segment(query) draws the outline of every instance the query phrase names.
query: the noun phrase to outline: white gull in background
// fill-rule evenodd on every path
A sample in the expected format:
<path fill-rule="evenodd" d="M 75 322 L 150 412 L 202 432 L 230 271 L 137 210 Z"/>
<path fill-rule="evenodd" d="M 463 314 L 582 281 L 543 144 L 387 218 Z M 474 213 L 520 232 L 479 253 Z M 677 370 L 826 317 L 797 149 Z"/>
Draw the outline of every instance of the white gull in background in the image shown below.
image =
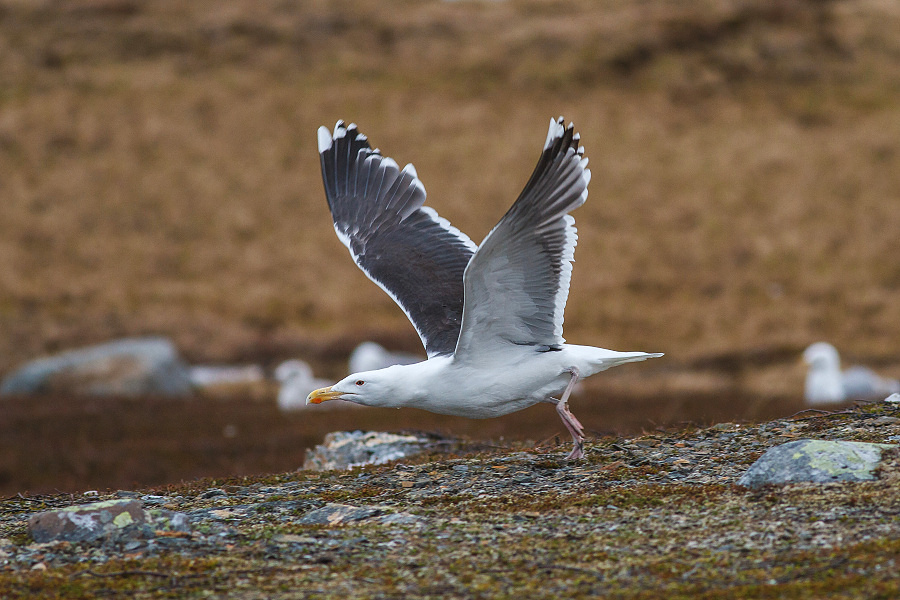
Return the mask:
<path fill-rule="evenodd" d="M 328 380 L 315 378 L 311 367 L 305 361 L 294 359 L 279 363 L 274 372 L 274 377 L 280 384 L 277 400 L 277 405 L 281 411 L 292 411 L 304 409 L 307 405 L 306 398 L 310 392 L 327 384 Z"/>
<path fill-rule="evenodd" d="M 423 360 L 420 356 L 408 353 L 390 351 L 375 342 L 367 341 L 359 344 L 350 355 L 348 362 L 349 373 L 377 370 L 396 365 L 412 364 Z"/>
<path fill-rule="evenodd" d="M 883 398 L 893 393 L 900 392 L 900 381 L 881 377 L 866 367 L 854 366 L 842 371 L 840 365 L 840 357 L 834 346 L 825 342 L 818 342 L 809 346 L 803 353 L 803 359 L 809 366 L 805 382 L 805 398 L 808 404 L 821 404 L 836 403 L 852 400 L 861 400 Z"/>
<path fill-rule="evenodd" d="M 584 428 L 568 409 L 568 397 L 577 381 L 614 366 L 662 355 L 639 352 L 622 352 L 565 343 L 561 333 L 577 237 L 573 218 L 567 213 L 585 203 L 590 175 L 578 134 L 561 119 L 552 120 L 537 166 L 515 203 L 479 246 L 425 204 L 426 192 L 411 164 L 401 170 L 396 162 L 373 149 L 354 124 L 338 122 L 333 132 L 322 126 L 317 133 L 326 196 L 337 234 L 363 272 L 389 294 L 404 311 L 424 343 L 427 361 L 355 373 L 331 386 L 311 392 L 306 402 L 315 404 L 339 398 L 367 406 L 414 407 L 441 414 L 481 418 L 502 416 L 542 402 L 552 403 L 574 440 L 570 460 L 583 457 Z"/>

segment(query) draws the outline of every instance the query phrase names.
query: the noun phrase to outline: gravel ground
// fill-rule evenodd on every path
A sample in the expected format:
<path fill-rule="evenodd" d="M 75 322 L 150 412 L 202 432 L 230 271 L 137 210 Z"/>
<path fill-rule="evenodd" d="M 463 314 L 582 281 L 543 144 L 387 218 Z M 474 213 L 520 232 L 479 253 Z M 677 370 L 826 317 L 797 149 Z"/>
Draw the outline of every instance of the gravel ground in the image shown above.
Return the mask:
<path fill-rule="evenodd" d="M 376 598 L 567 597 L 594 596 L 632 598 L 652 597 L 898 597 L 900 585 L 895 575 L 900 559 L 900 459 L 895 451 L 887 453 L 876 481 L 860 483 L 800 484 L 750 491 L 735 484 L 744 472 L 767 448 L 799 438 L 885 442 L 900 442 L 900 409 L 879 403 L 834 413 L 806 412 L 793 418 L 754 425 L 720 424 L 707 429 L 657 432 L 630 439 L 605 438 L 589 444 L 587 460 L 573 464 L 561 460 L 568 448 L 498 450 L 459 456 L 432 454 L 399 463 L 320 473 L 306 471 L 256 478 L 196 482 L 151 490 L 94 494 L 8 498 L 0 503 L 0 597 L 234 597 L 238 598 L 371 597 Z M 27 518 L 40 511 L 112 498 L 140 498 L 146 509 L 160 508 L 188 515 L 191 532 L 165 530 L 90 543 L 33 543 L 27 534 Z"/>

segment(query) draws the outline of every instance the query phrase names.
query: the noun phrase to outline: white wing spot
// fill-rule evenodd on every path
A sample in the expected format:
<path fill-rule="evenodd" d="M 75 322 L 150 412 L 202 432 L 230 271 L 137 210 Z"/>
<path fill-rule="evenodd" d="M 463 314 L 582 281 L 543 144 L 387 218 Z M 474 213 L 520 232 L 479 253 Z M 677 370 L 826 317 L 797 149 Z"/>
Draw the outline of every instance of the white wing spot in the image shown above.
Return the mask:
<path fill-rule="evenodd" d="M 322 126 L 318 128 L 318 150 L 320 154 L 328 150 L 332 147 L 333 143 L 332 137 L 330 131 L 326 127 Z"/>

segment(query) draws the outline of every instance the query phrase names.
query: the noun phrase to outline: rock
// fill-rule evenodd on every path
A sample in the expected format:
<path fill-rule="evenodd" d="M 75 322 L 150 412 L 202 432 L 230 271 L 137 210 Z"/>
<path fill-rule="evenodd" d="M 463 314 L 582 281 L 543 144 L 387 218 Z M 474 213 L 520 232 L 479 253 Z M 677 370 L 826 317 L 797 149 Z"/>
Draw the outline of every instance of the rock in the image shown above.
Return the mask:
<path fill-rule="evenodd" d="M 200 494 L 199 498 L 204 499 L 210 499 L 216 497 L 227 496 L 227 492 L 219 488 L 211 488 L 201 494 Z"/>
<path fill-rule="evenodd" d="M 315 544 L 317 539 L 307 536 L 303 536 L 295 534 L 278 534 L 272 537 L 272 541 L 276 543 L 287 544 Z"/>
<path fill-rule="evenodd" d="M 298 522 L 302 524 L 323 525 L 337 525 L 356 521 L 360 521 L 384 514 L 385 510 L 377 507 L 359 507 L 341 504 L 331 503 L 321 508 L 311 511 L 302 517 Z"/>
<path fill-rule="evenodd" d="M 369 464 L 380 464 L 414 455 L 431 449 L 437 440 L 424 436 L 391 434 L 393 433 L 353 431 L 355 432 L 336 432 L 325 435 L 324 443 L 307 452 L 303 469 L 320 471 L 336 469 L 344 469 Z"/>
<path fill-rule="evenodd" d="M 384 525 L 422 526 L 428 523 L 426 519 L 406 512 L 398 512 L 384 515 L 378 518 L 378 522 Z"/>
<path fill-rule="evenodd" d="M 144 510 L 141 501 L 136 499 L 118 499 L 68 507 L 61 509 L 39 513 L 31 517 L 28 524 L 29 532 L 35 541 L 41 543 L 53 541 L 84 542 L 93 542 L 99 540 L 112 540 L 117 541 L 140 538 L 150 538 L 159 533 L 170 534 L 174 532 L 190 532 L 190 526 L 187 515 L 169 510 L 157 509 Z"/>
<path fill-rule="evenodd" d="M 189 372 L 171 342 L 163 338 L 150 337 L 119 340 L 105 344 L 69 351 L 53 356 L 32 361 L 7 376 L 0 386 L 0 395 L 52 393 L 70 393 L 87 395 L 124 396 L 158 395 L 165 396 L 189 396 L 192 390 Z"/>
<path fill-rule="evenodd" d="M 325 506 L 311 511 L 301 518 L 297 523 L 311 525 L 339 525 L 362 521 L 372 521 L 384 525 L 419 526 L 426 524 L 426 520 L 421 517 L 405 512 L 392 512 L 388 507 L 372 506 L 360 507 L 336 503 L 330 503 Z"/>
<path fill-rule="evenodd" d="M 174 511 L 162 509 L 150 509 L 144 511 L 146 521 L 151 528 L 154 534 L 164 534 L 177 532 L 182 533 L 187 533 L 191 531 L 190 523 L 187 514 Z"/>
<path fill-rule="evenodd" d="M 880 463 L 883 449 L 897 447 L 893 445 L 855 442 L 804 439 L 791 442 L 772 448 L 756 461 L 738 481 L 738 485 L 754 488 L 769 484 L 780 484 L 802 482 L 824 483 L 838 481 L 862 481 L 875 479 L 874 471 Z"/>
<path fill-rule="evenodd" d="M 135 530 L 147 521 L 140 501 L 129 499 L 120 499 L 68 507 L 63 509 L 38 513 L 29 519 L 28 528 L 33 539 L 40 543 L 52 541 L 89 542 L 103 538 L 118 537 L 126 530 Z"/>

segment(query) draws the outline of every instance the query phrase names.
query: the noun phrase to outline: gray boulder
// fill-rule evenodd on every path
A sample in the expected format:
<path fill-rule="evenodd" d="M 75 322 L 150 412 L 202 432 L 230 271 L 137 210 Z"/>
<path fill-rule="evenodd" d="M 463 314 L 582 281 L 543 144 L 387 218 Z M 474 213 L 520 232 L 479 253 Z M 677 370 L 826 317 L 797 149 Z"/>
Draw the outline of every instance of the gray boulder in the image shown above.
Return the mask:
<path fill-rule="evenodd" d="M 119 541 L 142 538 L 152 538 L 159 532 L 189 532 L 190 528 L 187 517 L 182 513 L 160 509 L 144 510 L 141 500 L 134 499 L 117 499 L 67 507 L 62 509 L 47 511 L 33 515 L 28 522 L 29 533 L 36 542 L 67 541 L 72 542 Z"/>
<path fill-rule="evenodd" d="M 38 542 L 60 541 L 81 542 L 89 542 L 103 538 L 121 535 L 125 531 L 132 531 L 144 524 L 145 517 L 140 500 L 121 499 L 68 507 L 64 509 L 39 513 L 30 518 L 28 525 L 32 538 Z"/>
<path fill-rule="evenodd" d="M 422 517 L 404 512 L 393 512 L 389 507 L 373 506 L 356 506 L 334 503 L 330 503 L 323 507 L 309 512 L 296 522 L 302 524 L 335 526 L 364 521 L 377 523 L 385 525 L 423 525 L 426 521 Z"/>
<path fill-rule="evenodd" d="M 446 443 L 453 440 L 440 440 L 423 435 L 355 431 L 330 433 L 325 436 L 324 443 L 307 452 L 303 469 L 320 471 L 336 469 L 343 469 L 370 464 L 381 464 L 418 454 L 434 448 L 437 443 Z"/>
<path fill-rule="evenodd" d="M 893 445 L 840 441 L 832 441 L 809 439 L 804 439 L 787 443 L 770 449 L 751 466 L 738 482 L 742 486 L 756 488 L 768 484 L 780 484 L 804 482 L 823 483 L 839 481 L 862 481 L 875 479 L 874 470 L 880 465 L 883 450 L 897 447 Z"/>
<path fill-rule="evenodd" d="M 186 396 L 192 393 L 189 370 L 179 357 L 174 345 L 167 339 L 154 337 L 126 339 L 69 351 L 30 362 L 7 376 L 0 385 L 0 395 L 52 393 L 68 393 L 84 395 L 125 396 L 158 395 L 163 396 Z"/>

